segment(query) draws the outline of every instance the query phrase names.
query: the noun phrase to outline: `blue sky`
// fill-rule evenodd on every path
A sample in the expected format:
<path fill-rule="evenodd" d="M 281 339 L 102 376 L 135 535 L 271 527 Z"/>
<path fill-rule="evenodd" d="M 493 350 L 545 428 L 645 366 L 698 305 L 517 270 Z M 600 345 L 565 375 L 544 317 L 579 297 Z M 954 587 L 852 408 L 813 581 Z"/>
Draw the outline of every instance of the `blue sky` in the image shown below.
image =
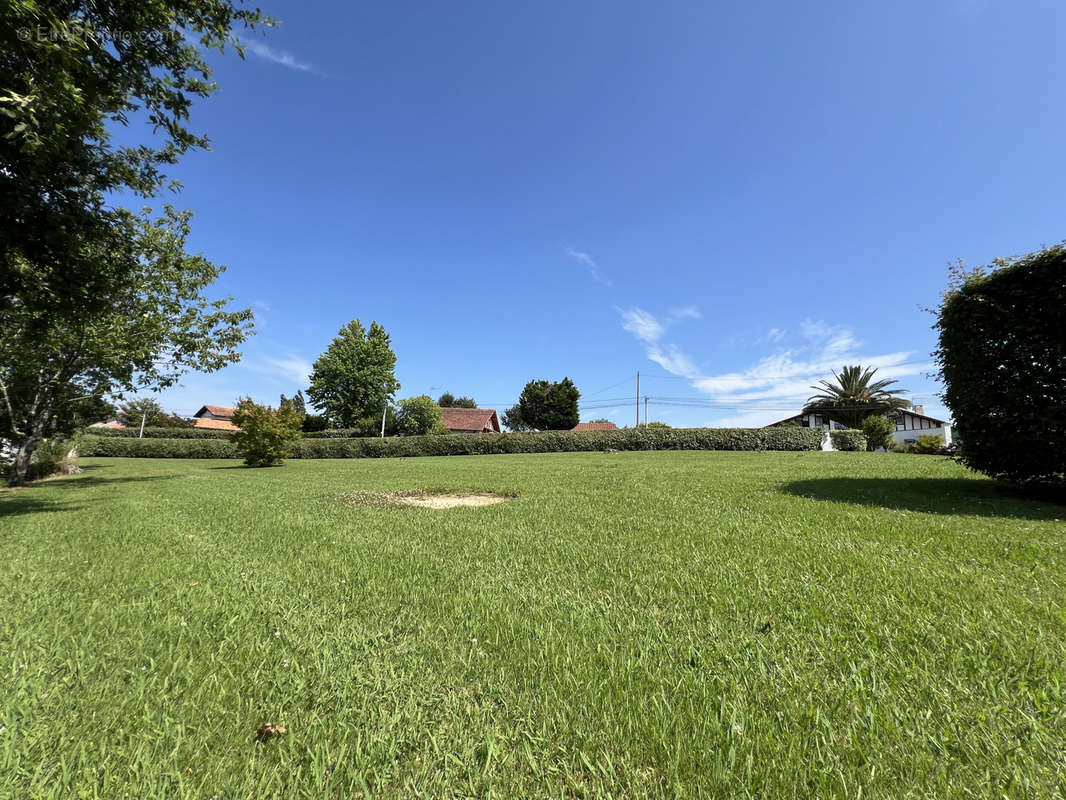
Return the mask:
<path fill-rule="evenodd" d="M 191 246 L 229 269 L 217 288 L 256 310 L 258 334 L 245 346 L 242 364 L 211 375 L 189 375 L 160 399 L 179 413 L 246 395 L 269 403 L 306 385 L 309 366 L 350 318 L 380 321 L 392 335 L 402 396 L 449 390 L 501 409 L 513 403 L 527 379 L 572 377 L 583 393 L 583 417 L 635 422 L 634 375 L 641 370 L 651 418 L 677 425 L 754 425 L 784 417 L 810 394 L 807 386 L 848 362 L 877 364 L 934 413 L 942 413 L 931 371 L 932 318 L 919 307 L 936 304 L 953 258 L 980 264 L 1062 239 L 1066 3 L 941 0 L 917 2 L 725 3 L 391 2 L 267 3 L 281 27 L 250 38 L 247 59 L 214 58 L 220 93 L 194 107 L 192 126 L 210 135 L 214 150 L 189 156 L 173 172 L 186 186 L 174 203 L 196 211 Z"/>

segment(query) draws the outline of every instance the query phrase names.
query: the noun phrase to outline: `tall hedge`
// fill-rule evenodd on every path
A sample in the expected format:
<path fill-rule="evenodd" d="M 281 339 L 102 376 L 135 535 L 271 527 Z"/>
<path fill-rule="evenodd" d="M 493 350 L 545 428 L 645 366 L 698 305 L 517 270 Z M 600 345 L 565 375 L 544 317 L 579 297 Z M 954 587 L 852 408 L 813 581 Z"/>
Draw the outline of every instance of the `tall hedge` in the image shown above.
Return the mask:
<path fill-rule="evenodd" d="M 935 354 L 945 388 L 944 400 L 954 416 L 955 430 L 962 444 L 960 458 L 967 466 L 996 478 L 1021 482 L 1063 482 L 1066 471 L 1066 248 L 1059 245 L 1019 258 L 994 262 L 994 271 L 982 269 L 956 276 L 956 283 L 947 293 L 938 314 L 939 345 Z"/>
<path fill-rule="evenodd" d="M 771 428 L 767 429 L 629 429 L 610 431 L 451 435 L 379 438 L 303 438 L 292 446 L 292 458 L 358 458 L 539 453 L 617 450 L 768 450 L 788 451 L 819 450 L 822 430 L 813 428 Z M 187 458 L 237 458 L 235 446 L 227 441 L 152 438 L 138 439 L 108 436 L 100 437 L 86 436 L 82 443 L 82 454 L 88 456 Z"/>

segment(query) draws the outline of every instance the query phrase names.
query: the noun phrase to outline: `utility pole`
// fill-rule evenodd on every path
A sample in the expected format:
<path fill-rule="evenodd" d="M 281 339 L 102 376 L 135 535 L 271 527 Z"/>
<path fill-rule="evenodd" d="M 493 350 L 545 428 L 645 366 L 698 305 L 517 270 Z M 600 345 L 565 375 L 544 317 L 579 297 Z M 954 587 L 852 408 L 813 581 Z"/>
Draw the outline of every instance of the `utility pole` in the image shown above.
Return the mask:
<path fill-rule="evenodd" d="M 644 399 L 644 426 L 647 427 L 648 425 L 648 396 L 645 396 Z"/>
<path fill-rule="evenodd" d="M 636 427 L 641 428 L 641 370 L 636 370 Z"/>

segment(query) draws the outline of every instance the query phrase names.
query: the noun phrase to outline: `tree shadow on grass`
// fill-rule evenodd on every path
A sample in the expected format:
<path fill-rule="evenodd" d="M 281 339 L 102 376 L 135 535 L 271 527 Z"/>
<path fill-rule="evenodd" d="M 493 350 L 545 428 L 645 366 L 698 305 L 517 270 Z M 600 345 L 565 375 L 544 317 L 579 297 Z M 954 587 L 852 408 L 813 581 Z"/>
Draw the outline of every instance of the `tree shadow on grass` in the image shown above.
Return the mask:
<path fill-rule="evenodd" d="M 36 496 L 24 489 L 0 495 L 0 518 L 25 514 L 37 514 L 75 511 L 85 507 L 80 505 L 74 505 L 64 502 L 46 499 Z"/>
<path fill-rule="evenodd" d="M 1060 504 L 1064 498 L 1057 495 L 1035 497 L 1016 488 L 991 481 L 967 479 L 879 478 L 863 478 L 845 477 L 793 481 L 782 485 L 783 491 L 803 498 L 864 505 L 873 507 L 939 514 L 967 515 L 1053 521 L 1066 519 L 1066 505 Z"/>

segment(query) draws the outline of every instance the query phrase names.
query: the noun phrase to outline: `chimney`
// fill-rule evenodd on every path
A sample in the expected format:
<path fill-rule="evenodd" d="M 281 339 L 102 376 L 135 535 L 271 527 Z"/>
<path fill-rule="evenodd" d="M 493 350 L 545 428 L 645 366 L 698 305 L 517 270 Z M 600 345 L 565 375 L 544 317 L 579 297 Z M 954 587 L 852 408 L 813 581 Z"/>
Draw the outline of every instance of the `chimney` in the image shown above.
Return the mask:
<path fill-rule="evenodd" d="M 924 405 L 913 405 L 912 409 L 915 414 L 924 415 Z"/>

